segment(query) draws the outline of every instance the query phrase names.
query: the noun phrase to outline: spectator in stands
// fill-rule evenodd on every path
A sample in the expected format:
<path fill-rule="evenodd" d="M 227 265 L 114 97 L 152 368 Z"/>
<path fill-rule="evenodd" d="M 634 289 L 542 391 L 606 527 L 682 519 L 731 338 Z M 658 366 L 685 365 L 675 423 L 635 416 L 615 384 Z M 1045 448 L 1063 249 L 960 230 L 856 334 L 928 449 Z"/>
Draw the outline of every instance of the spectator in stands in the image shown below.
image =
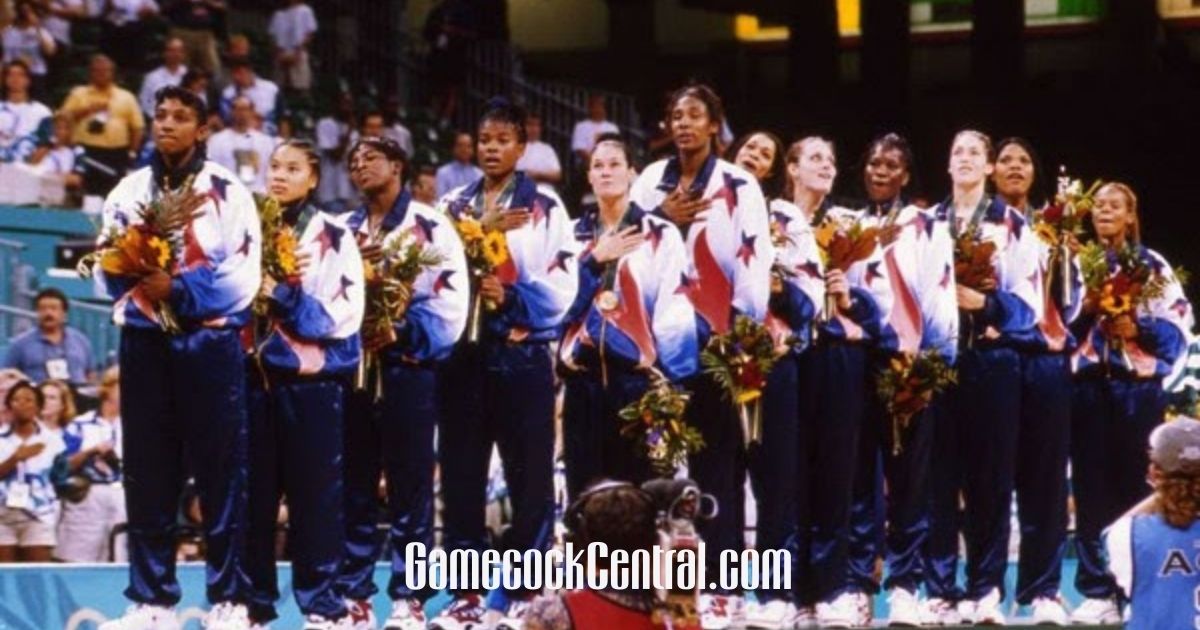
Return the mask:
<path fill-rule="evenodd" d="M 114 83 L 115 65 L 111 58 L 104 55 L 94 55 L 91 61 L 89 72 L 90 84 L 74 87 L 61 107 L 74 123 L 73 142 L 83 147 L 89 164 L 85 177 L 84 188 L 86 194 L 105 196 L 124 175 L 130 164 L 137 156 L 142 143 L 145 121 L 135 96 Z"/>
<path fill-rule="evenodd" d="M 56 379 L 50 379 L 39 384 L 38 389 L 42 394 L 44 402 L 40 418 L 43 428 L 50 431 L 61 435 L 62 431 L 72 420 L 77 414 L 75 398 L 70 386 L 64 381 Z"/>
<path fill-rule="evenodd" d="M 87 18 L 87 11 L 84 0 L 37 0 L 38 5 L 44 13 L 43 25 L 45 29 L 54 39 L 59 50 L 57 57 L 62 58 L 72 44 L 71 33 L 72 21 Z"/>
<path fill-rule="evenodd" d="M 474 3 L 467 0 L 441 0 L 427 15 L 423 30 L 423 36 L 429 44 L 429 75 L 432 81 L 433 100 L 432 107 L 443 125 L 448 125 L 453 118 L 459 102 L 464 81 L 470 44 L 477 36 L 479 29 L 477 10 Z"/>
<path fill-rule="evenodd" d="M 16 58 L 3 67 L 4 89 L 4 101 L 0 103 L 0 162 L 24 162 L 33 152 L 36 147 L 38 131 L 45 120 L 50 117 L 51 112 L 47 106 L 31 99 L 30 90 L 32 78 L 24 61 Z"/>
<path fill-rule="evenodd" d="M 225 0 L 163 0 L 163 12 L 171 25 L 170 36 L 179 38 L 184 44 L 189 62 L 193 66 L 215 74 L 221 72 L 221 65 L 217 43 L 225 27 L 227 7 Z"/>
<path fill-rule="evenodd" d="M 27 160 L 41 175 L 54 174 L 62 177 L 65 188 L 73 204 L 82 186 L 85 163 L 83 159 L 83 149 L 71 143 L 72 132 L 70 118 L 61 112 L 53 116 L 51 136 L 40 144 Z"/>
<path fill-rule="evenodd" d="M 420 166 L 416 171 L 415 176 L 410 185 L 410 191 L 413 198 L 418 201 L 430 206 L 436 206 L 438 200 L 437 189 L 437 175 L 436 170 L 431 166 Z"/>
<path fill-rule="evenodd" d="M 437 187 L 437 194 L 439 198 L 457 188 L 474 182 L 483 176 L 483 171 L 473 163 L 474 151 L 473 137 L 469 132 L 461 131 L 456 134 L 452 152 L 453 160 L 439 168 L 436 175 Z"/>
<path fill-rule="evenodd" d="M 183 40 L 177 37 L 170 37 L 164 44 L 162 55 L 163 59 L 163 65 L 151 71 L 144 76 L 139 94 L 139 103 L 143 113 L 149 115 L 154 111 L 155 95 L 160 88 L 169 85 L 180 85 L 188 72 L 188 68 L 184 63 L 187 58 Z"/>
<path fill-rule="evenodd" d="M 235 174 L 244 185 L 254 193 L 265 194 L 267 172 L 271 154 L 278 143 L 278 139 L 268 135 L 255 128 L 257 117 L 253 103 L 247 96 L 237 96 L 233 102 L 231 126 L 211 136 L 207 143 L 208 158 L 225 167 Z"/>
<path fill-rule="evenodd" d="M 243 61 L 252 62 L 252 50 L 249 38 L 244 34 L 238 33 L 229 37 L 226 47 L 221 56 L 224 61 L 224 69 L 220 72 L 214 75 L 218 80 L 221 85 L 226 85 L 232 82 L 229 72 L 229 68 L 234 62 Z"/>
<path fill-rule="evenodd" d="M 360 137 L 386 137 L 385 115 L 379 111 L 370 111 L 362 116 L 359 129 Z M 406 151 L 405 157 L 410 158 Z"/>
<path fill-rule="evenodd" d="M 553 147 L 541 140 L 542 134 L 542 123 L 540 117 L 535 114 L 530 114 L 526 121 L 527 140 L 525 152 L 517 164 L 517 169 L 523 171 L 535 181 L 552 185 L 558 184 L 562 178 L 561 164 Z"/>
<path fill-rule="evenodd" d="M 123 68 L 144 68 L 150 30 L 150 20 L 159 15 L 159 7 L 155 0 L 106 0 L 103 4 L 102 18 L 106 23 L 102 39 L 102 49 L 108 54 Z"/>
<path fill-rule="evenodd" d="M 231 120 L 233 99 L 238 96 L 246 96 L 253 102 L 255 111 L 260 115 L 263 122 L 263 130 L 269 134 L 276 134 L 277 110 L 279 95 L 279 88 L 274 82 L 257 76 L 249 60 L 235 60 L 230 63 L 231 82 L 222 92 L 220 106 L 222 117 L 228 124 Z"/>
<path fill-rule="evenodd" d="M 94 366 L 91 343 L 83 333 L 67 325 L 69 300 L 62 291 L 52 287 L 40 290 L 34 300 L 37 317 L 37 326 L 13 338 L 10 342 L 4 366 L 19 370 L 38 382 L 51 379 L 65 380 L 75 385 L 86 384 Z"/>
<path fill-rule="evenodd" d="M 13 23 L 5 27 L 0 35 L 4 52 L 3 60 L 6 64 L 19 60 L 24 62 L 31 79 L 30 93 L 41 95 L 45 86 L 48 69 L 47 59 L 55 55 L 58 46 L 52 36 L 42 25 L 38 10 L 33 0 L 18 0 L 15 5 L 16 17 Z"/>
<path fill-rule="evenodd" d="M 119 380 L 119 371 L 114 367 L 105 372 L 99 388 L 99 408 L 78 416 L 63 431 L 68 476 L 75 478 L 72 485 L 83 486 L 85 492 L 77 501 L 63 500 L 62 517 L 58 527 L 58 545 L 53 555 L 56 559 L 66 562 L 107 562 L 111 560 L 123 560 L 126 555 L 124 545 L 113 545 L 110 552 L 110 541 L 114 527 L 126 522 L 126 505 L 122 487 L 121 462 L 122 455 Z"/>
<path fill-rule="evenodd" d="M 0 371 L 0 401 L 6 397 L 9 390 L 18 382 L 31 380 L 26 375 L 19 370 L 11 368 L 2 368 Z M 10 417 L 7 408 L 0 408 L 0 432 L 3 432 L 9 423 Z"/>
<path fill-rule="evenodd" d="M 285 90 L 307 95 L 312 87 L 312 75 L 308 52 L 308 48 L 318 27 L 313 10 L 302 0 L 286 0 L 285 6 L 273 13 L 268 29 L 272 39 L 273 45 L 276 79 Z"/>
<path fill-rule="evenodd" d="M 600 95 L 593 95 L 589 98 L 588 105 L 589 118 L 576 123 L 573 131 L 571 147 L 576 157 L 576 164 L 585 167 L 589 163 L 591 151 L 594 147 L 597 137 L 605 133 L 619 133 L 618 126 L 608 120 L 604 96 Z"/>
<path fill-rule="evenodd" d="M 211 102 L 210 96 L 211 86 L 211 74 L 203 70 L 197 69 L 192 69 L 185 73 L 181 80 L 180 85 L 185 89 L 197 95 L 206 106 Z M 211 112 L 211 114 L 219 116 L 219 112 Z M 149 112 L 153 112 L 152 108 Z"/>
<path fill-rule="evenodd" d="M 332 115 L 321 118 L 316 125 L 316 143 L 321 156 L 321 176 L 318 188 L 318 201 L 322 206 L 333 207 L 343 205 L 357 195 L 349 176 L 347 155 L 355 130 L 353 95 L 343 91 L 338 97 L 335 111 Z"/>
<path fill-rule="evenodd" d="M 411 132 L 402 122 L 402 107 L 399 101 L 399 97 L 395 95 L 390 95 L 387 100 L 384 110 L 386 128 L 384 132 L 384 136 L 394 140 L 406 153 L 410 160 L 415 158 L 413 138 Z"/>
<path fill-rule="evenodd" d="M 54 460 L 65 448 L 62 438 L 41 428 L 38 420 L 43 403 L 41 392 L 28 381 L 19 381 L 8 391 L 4 402 L 12 420 L 0 433 L 0 506 L 0 563 L 48 562 L 56 542 L 55 525 L 59 511 L 59 503 L 50 476 Z"/>

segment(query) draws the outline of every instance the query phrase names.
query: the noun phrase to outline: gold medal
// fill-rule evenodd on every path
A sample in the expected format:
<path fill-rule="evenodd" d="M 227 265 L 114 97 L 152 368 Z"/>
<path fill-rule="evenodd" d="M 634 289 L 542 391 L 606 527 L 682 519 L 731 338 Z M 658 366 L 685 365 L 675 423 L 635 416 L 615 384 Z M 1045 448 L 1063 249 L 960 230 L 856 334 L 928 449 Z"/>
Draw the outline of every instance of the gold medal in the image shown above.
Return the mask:
<path fill-rule="evenodd" d="M 619 300 L 615 292 L 608 290 L 604 290 L 596 297 L 596 303 L 599 308 L 605 311 L 611 311 L 617 308 L 619 304 Z"/>

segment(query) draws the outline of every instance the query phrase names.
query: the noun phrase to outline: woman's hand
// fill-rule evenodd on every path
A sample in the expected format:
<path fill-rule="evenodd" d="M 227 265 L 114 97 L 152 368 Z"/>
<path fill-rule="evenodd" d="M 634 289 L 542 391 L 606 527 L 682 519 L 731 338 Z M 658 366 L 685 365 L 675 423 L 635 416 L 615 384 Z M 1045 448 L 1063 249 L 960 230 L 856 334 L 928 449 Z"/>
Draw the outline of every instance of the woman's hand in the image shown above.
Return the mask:
<path fill-rule="evenodd" d="M 661 205 L 663 211 L 672 222 L 681 227 L 686 226 L 698 220 L 696 215 L 709 209 L 712 201 L 695 195 L 681 189 L 676 189 L 665 198 Z"/>
<path fill-rule="evenodd" d="M 498 307 L 502 306 L 505 300 L 505 290 L 503 284 L 497 279 L 495 275 L 487 275 L 482 278 L 480 286 L 480 294 L 484 299 Z"/>
<path fill-rule="evenodd" d="M 510 231 L 524 226 L 530 221 L 532 216 L 530 210 L 523 208 L 505 210 L 499 209 L 486 211 L 481 218 L 481 224 L 485 231 Z"/>
<path fill-rule="evenodd" d="M 985 294 L 964 285 L 956 285 L 957 289 L 957 298 L 958 308 L 965 311 L 979 311 L 983 309 L 986 302 L 986 298 Z"/>
<path fill-rule="evenodd" d="M 389 326 L 384 329 L 376 331 L 364 336 L 363 343 L 364 350 L 368 352 L 373 352 L 392 344 L 397 341 L 397 336 L 394 328 Z"/>
<path fill-rule="evenodd" d="M 171 276 L 161 269 L 156 269 L 143 276 L 139 284 L 142 290 L 143 295 L 149 300 L 156 303 L 164 301 L 169 297 L 171 288 Z"/>
<path fill-rule="evenodd" d="M 835 297 L 837 306 L 842 311 L 850 310 L 851 304 L 849 284 L 845 277 L 844 271 L 835 268 L 827 270 L 825 276 L 826 288 L 826 292 Z"/>
<path fill-rule="evenodd" d="M 596 262 L 602 264 L 618 259 L 636 249 L 644 242 L 644 235 L 637 232 L 638 226 L 629 226 L 619 231 L 609 231 L 600 236 L 592 250 L 591 255 Z"/>
<path fill-rule="evenodd" d="M 1139 332 L 1137 324 L 1131 315 L 1127 314 L 1122 314 L 1109 319 L 1105 327 L 1108 336 L 1122 339 L 1127 341 L 1138 338 Z"/>
<path fill-rule="evenodd" d="M 268 298 L 273 294 L 278 282 L 273 277 L 268 274 L 264 274 L 262 280 L 260 290 L 260 297 Z"/>
<path fill-rule="evenodd" d="M 360 233 L 355 236 L 358 243 L 361 258 L 368 263 L 373 264 L 379 262 L 382 258 L 382 245 L 376 242 L 372 242 L 363 234 Z"/>
<path fill-rule="evenodd" d="M 34 443 L 32 444 L 24 444 L 18 447 L 15 452 L 14 455 L 18 461 L 25 461 L 34 457 L 41 453 L 45 448 L 45 443 Z"/>

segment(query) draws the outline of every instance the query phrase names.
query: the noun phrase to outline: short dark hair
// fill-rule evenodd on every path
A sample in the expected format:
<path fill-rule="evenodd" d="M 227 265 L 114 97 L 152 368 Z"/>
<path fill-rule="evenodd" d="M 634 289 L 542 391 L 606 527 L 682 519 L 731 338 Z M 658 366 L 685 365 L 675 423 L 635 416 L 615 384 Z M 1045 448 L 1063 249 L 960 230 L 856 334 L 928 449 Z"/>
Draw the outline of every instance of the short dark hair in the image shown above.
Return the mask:
<path fill-rule="evenodd" d="M 12 385 L 6 394 L 5 399 L 5 408 L 10 409 L 12 400 L 16 393 L 22 389 L 27 389 L 33 392 L 36 400 L 39 411 L 44 407 L 45 402 L 44 395 L 39 388 L 34 385 L 30 380 L 20 380 Z"/>
<path fill-rule="evenodd" d="M 315 145 L 308 140 L 292 138 L 282 142 L 273 150 L 271 155 L 273 156 L 281 150 L 285 148 L 292 148 L 302 152 L 309 166 L 315 175 L 319 185 L 321 177 L 320 160 L 318 151 Z"/>
<path fill-rule="evenodd" d="M 211 80 L 211 75 L 207 71 L 198 68 L 196 69 L 189 69 L 182 78 L 180 85 L 183 87 L 187 88 L 193 85 L 198 81 L 203 80 Z"/>
<path fill-rule="evenodd" d="M 202 125 L 207 123 L 208 111 L 205 102 L 195 93 L 181 86 L 168 85 L 159 89 L 155 95 L 155 108 L 169 100 L 176 100 L 195 113 L 199 124 Z"/>
<path fill-rule="evenodd" d="M 525 124 L 527 117 L 526 111 L 521 107 L 502 97 L 493 97 L 487 102 L 484 114 L 480 117 L 477 128 L 482 128 L 485 123 L 490 122 L 513 125 L 520 143 L 525 143 L 527 139 Z"/>
<path fill-rule="evenodd" d="M 70 304 L 68 298 L 63 291 L 54 287 L 49 287 L 40 290 L 35 296 L 33 303 L 35 307 L 44 299 L 56 299 L 62 304 L 64 311 L 69 311 Z"/>
<path fill-rule="evenodd" d="M 436 177 L 437 170 L 434 166 L 430 165 L 423 165 L 416 170 L 415 176 L 425 176 Z"/>
<path fill-rule="evenodd" d="M 241 57 L 233 57 L 228 61 L 228 65 L 231 72 L 238 69 L 247 68 L 253 70 L 253 65 L 249 58 Z"/>
<path fill-rule="evenodd" d="M 633 154 L 628 144 L 621 134 L 614 132 L 605 132 L 598 135 L 593 146 L 593 151 L 603 143 L 614 145 L 624 154 L 627 164 L 631 168 L 638 168 L 635 163 Z"/>
<path fill-rule="evenodd" d="M 760 129 L 746 133 L 736 140 L 725 152 L 725 158 L 730 162 L 734 162 L 741 149 L 755 136 L 761 135 L 767 138 L 774 146 L 775 150 L 773 159 L 766 174 L 760 184 L 765 196 L 773 196 L 777 193 L 779 176 L 783 173 L 783 169 L 786 147 L 777 135 L 769 131 Z"/>
<path fill-rule="evenodd" d="M 351 162 L 354 156 L 361 148 L 368 147 L 378 151 L 384 155 L 387 160 L 401 164 L 401 172 L 400 181 L 401 185 L 405 184 L 408 173 L 409 160 L 407 154 L 398 143 L 390 138 L 373 136 L 365 136 L 358 139 L 347 154 L 347 163 Z"/>

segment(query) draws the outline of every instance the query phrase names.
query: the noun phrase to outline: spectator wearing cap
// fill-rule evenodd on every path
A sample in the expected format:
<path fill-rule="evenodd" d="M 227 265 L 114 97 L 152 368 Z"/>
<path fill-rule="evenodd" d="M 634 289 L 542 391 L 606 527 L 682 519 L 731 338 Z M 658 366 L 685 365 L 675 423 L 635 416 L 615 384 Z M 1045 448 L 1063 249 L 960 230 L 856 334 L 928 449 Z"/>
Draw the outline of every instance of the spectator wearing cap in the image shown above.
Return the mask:
<path fill-rule="evenodd" d="M 1154 493 L 1107 529 L 1105 538 L 1110 570 L 1129 603 L 1126 619 L 1129 630 L 1147 630 L 1194 627 L 1197 613 L 1196 593 L 1200 591 L 1200 558 L 1196 555 L 1200 546 L 1200 421 L 1184 417 L 1160 425 L 1151 434 L 1149 441 L 1149 483 Z"/>
<path fill-rule="evenodd" d="M 266 194 L 267 172 L 271 154 L 278 144 L 278 139 L 255 128 L 257 117 L 253 102 L 245 95 L 234 98 L 231 125 L 211 136 L 207 143 L 207 151 L 209 159 L 229 169 L 253 193 Z"/>
<path fill-rule="evenodd" d="M 170 35 L 182 41 L 191 65 L 205 70 L 211 73 L 220 73 L 221 64 L 217 48 L 218 35 L 224 30 L 227 7 L 225 0 L 163 0 L 163 13 L 172 26 Z"/>
<path fill-rule="evenodd" d="M 109 545 L 114 527 L 127 521 L 120 463 L 123 455 L 118 369 L 114 367 L 105 372 L 99 388 L 99 408 L 75 417 L 63 430 L 66 465 L 66 482 L 73 494 L 63 501 L 62 517 L 58 527 L 58 545 L 53 554 L 56 559 L 66 562 L 105 562 L 126 557 L 124 545 Z"/>
<path fill-rule="evenodd" d="M 85 194 L 106 195 L 123 176 L 141 147 L 145 126 L 145 120 L 134 94 L 114 84 L 116 67 L 112 59 L 104 55 L 94 55 L 90 63 L 88 84 L 73 88 L 63 103 L 62 109 L 71 119 L 74 126 L 73 142 L 83 147 L 89 165 L 84 183 Z"/>
<path fill-rule="evenodd" d="M 474 153 L 474 142 L 470 132 L 461 131 L 456 134 L 452 152 L 453 160 L 441 166 L 437 171 L 437 194 L 439 198 L 457 188 L 471 184 L 483 176 L 483 171 L 473 163 Z"/>
<path fill-rule="evenodd" d="M 524 154 L 518 162 L 517 169 L 523 171 L 536 182 L 557 185 L 562 180 L 562 171 L 560 162 L 554 148 L 542 140 L 542 122 L 539 116 L 531 113 L 527 118 L 526 123 L 527 142 Z"/>
<path fill-rule="evenodd" d="M 37 317 L 37 326 L 11 339 L 4 366 L 16 369 L 38 382 L 50 379 L 65 380 L 75 385 L 87 383 L 94 364 L 91 344 L 83 333 L 67 325 L 70 300 L 57 288 L 46 288 L 37 294 L 34 301 Z"/>
<path fill-rule="evenodd" d="M 139 103 L 143 112 L 148 115 L 154 111 L 155 96 L 159 89 L 168 85 L 180 85 L 182 81 L 188 72 L 188 68 L 184 63 L 187 57 L 183 40 L 177 37 L 172 37 L 165 41 L 162 54 L 164 63 L 144 76 L 139 94 Z"/>
<path fill-rule="evenodd" d="M 59 503 L 50 475 L 55 458 L 66 449 L 62 438 L 42 427 L 38 420 L 43 403 L 42 393 L 28 381 L 19 381 L 6 393 L 5 404 L 11 420 L 0 432 L 0 507 L 0 556 L 0 563 L 25 562 L 48 562 L 56 542 L 55 526 L 59 513 Z"/>
<path fill-rule="evenodd" d="M 318 25 L 312 8 L 301 0 L 286 0 L 285 6 L 273 13 L 268 28 L 273 44 L 276 79 L 284 89 L 304 94 L 308 93 L 312 86 L 312 75 L 308 52 L 308 48 L 317 29 Z"/>
<path fill-rule="evenodd" d="M 275 134 L 276 128 L 278 103 L 280 91 L 278 85 L 271 81 L 257 76 L 249 60 L 241 59 L 230 62 L 231 83 L 225 87 L 221 94 L 220 109 L 223 118 L 227 123 L 231 121 L 234 98 L 244 96 L 250 99 L 263 122 L 263 130 L 269 134 Z"/>

